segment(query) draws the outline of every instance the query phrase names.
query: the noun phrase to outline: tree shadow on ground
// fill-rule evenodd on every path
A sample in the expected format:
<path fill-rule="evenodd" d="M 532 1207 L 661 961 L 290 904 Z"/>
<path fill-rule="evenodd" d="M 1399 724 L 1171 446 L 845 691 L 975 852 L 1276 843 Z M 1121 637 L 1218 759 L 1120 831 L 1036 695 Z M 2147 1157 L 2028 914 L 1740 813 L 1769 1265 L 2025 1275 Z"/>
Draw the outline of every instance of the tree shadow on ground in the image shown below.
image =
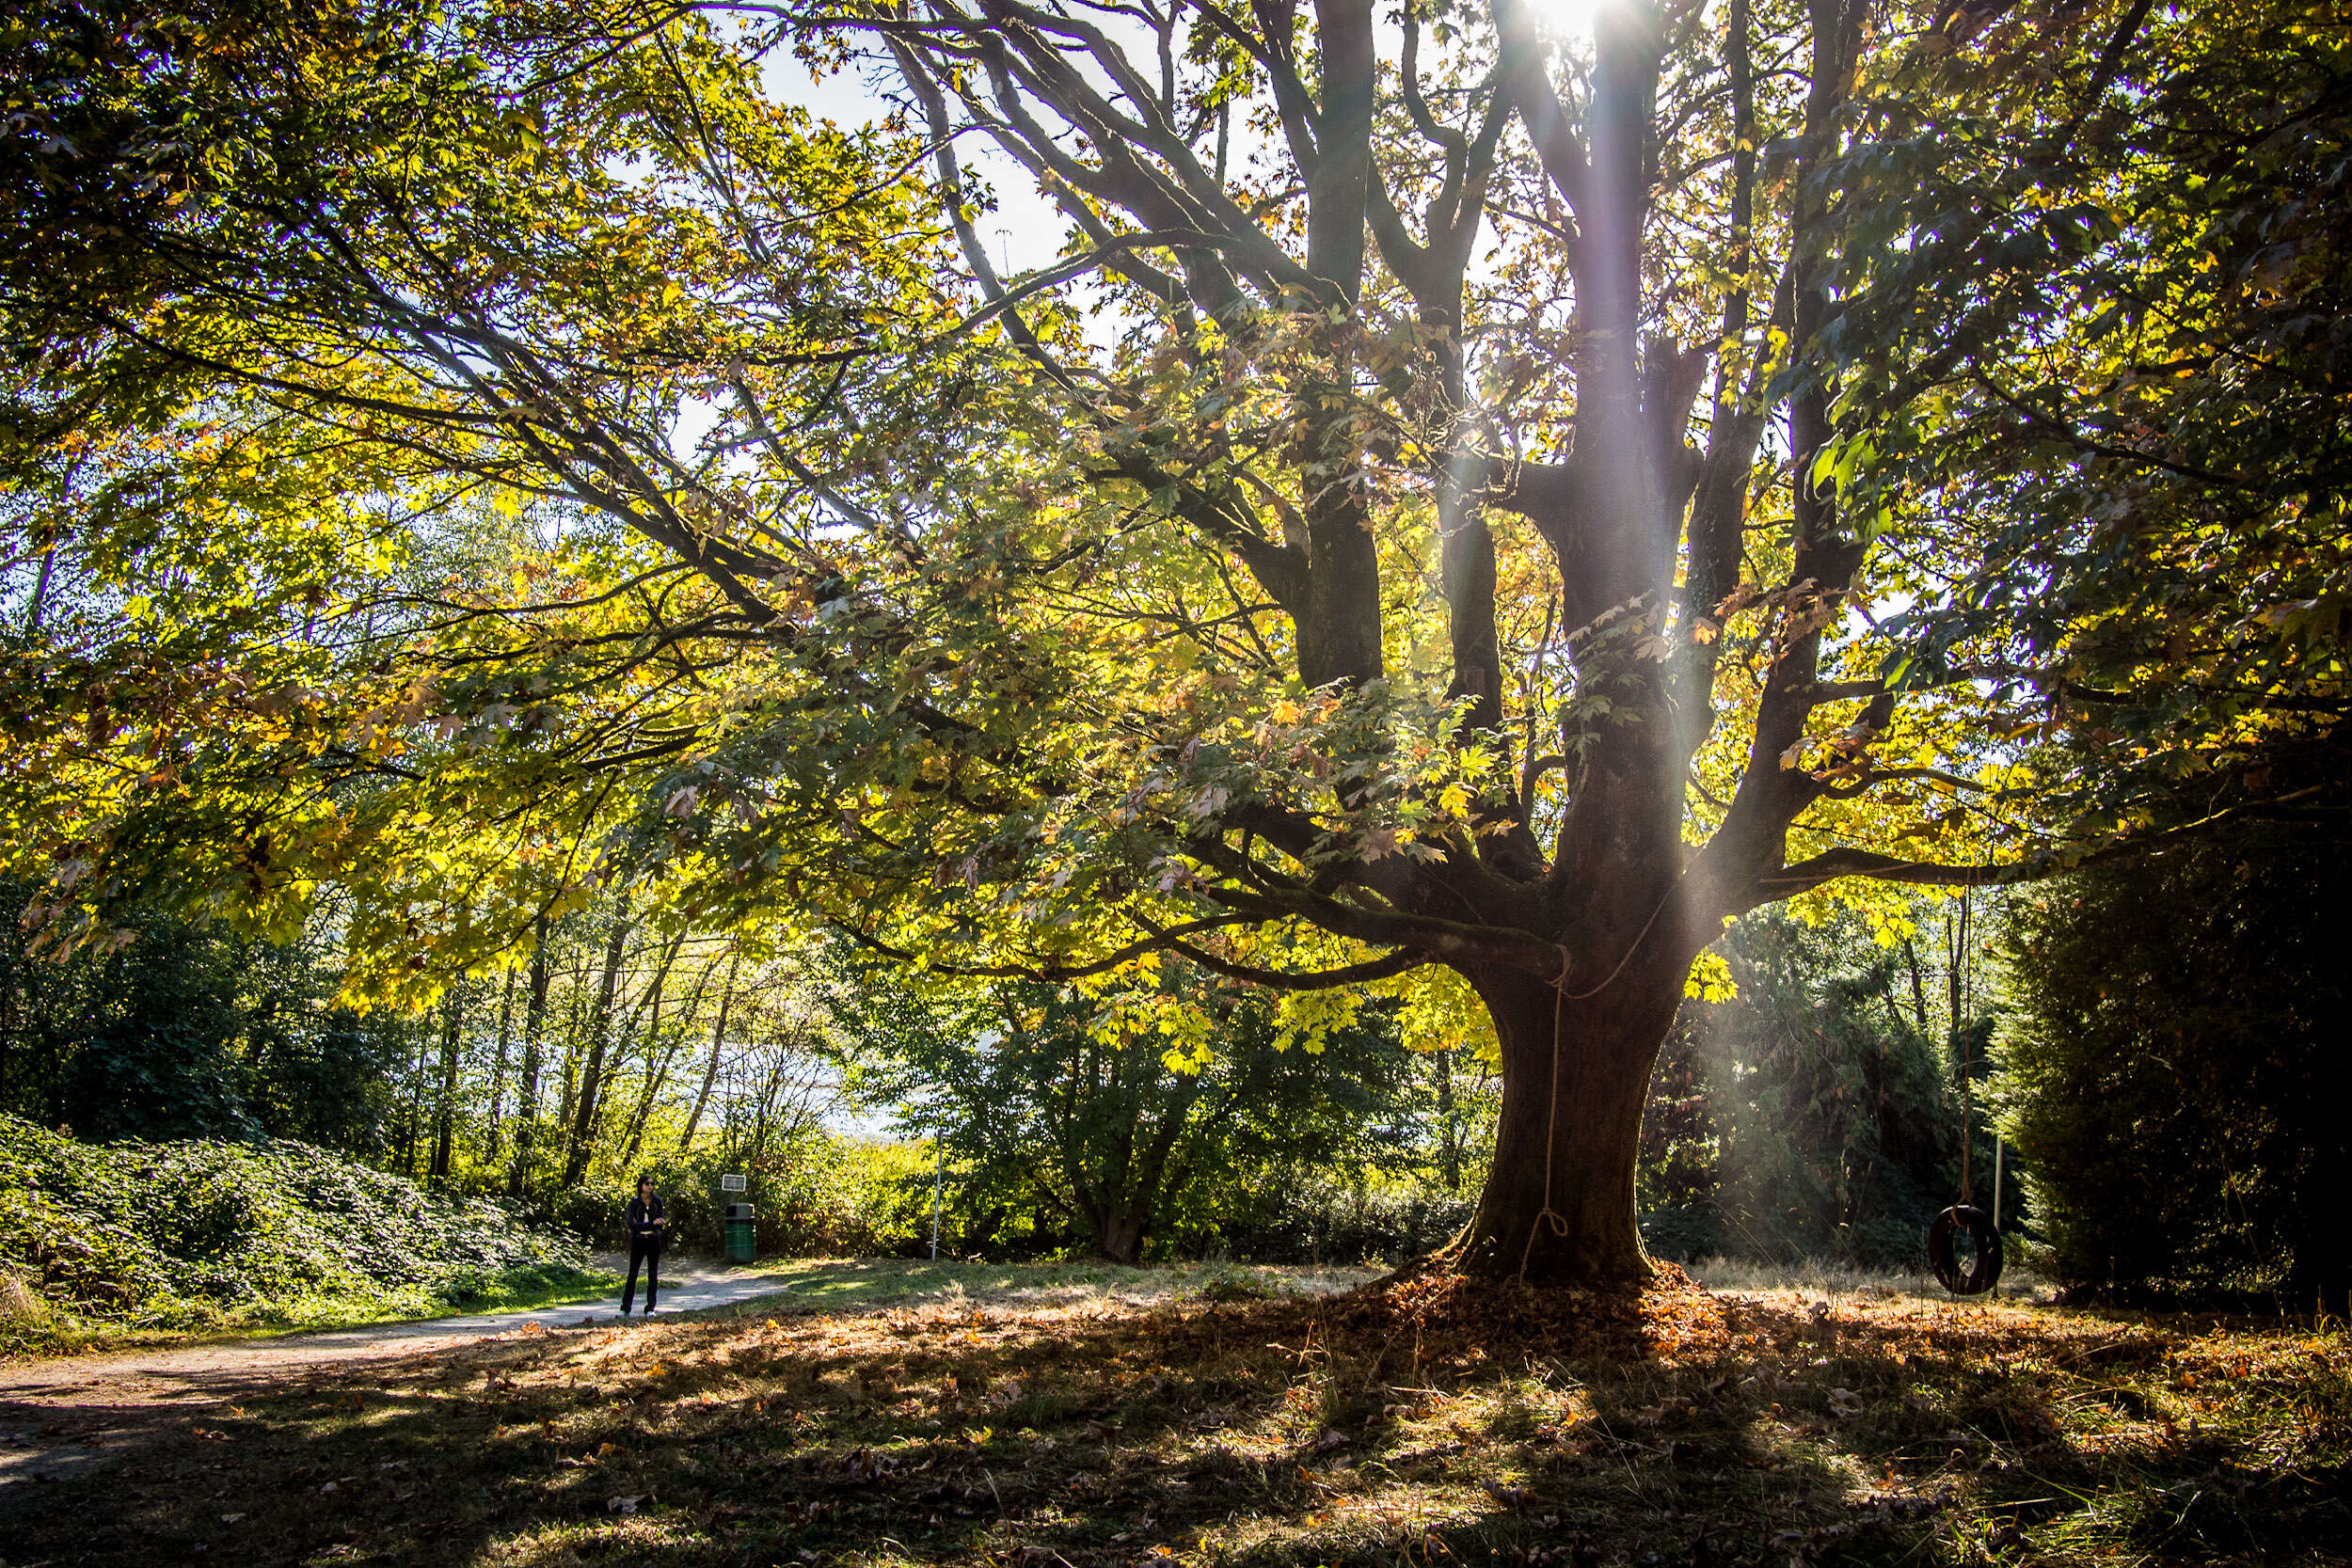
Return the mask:
<path fill-rule="evenodd" d="M 719 1319 L 518 1335 L 435 1357 L 354 1368 L 289 1386 L 207 1386 L 208 1411 L 113 1412 L 108 1419 L 147 1425 L 135 1465 L 50 1483 L 11 1519 L 10 1568 L 51 1562 L 987 1563 L 1078 1568 L 1175 1560 L 1251 1564 L 1913 1562 L 2126 1547 L 2172 1558 L 2340 1550 L 2344 1438 L 2294 1383 L 2293 1347 L 2271 1339 L 2203 1340 L 2010 1307 L 1971 1313 L 1903 1302 L 1825 1305 L 1779 1296 L 1719 1298 L 1670 1284 L 1637 1304 L 1439 1280 L 1395 1282 L 1329 1300 L 1186 1300 L 1145 1310 L 1100 1302 L 1019 1310 L 938 1306 L 810 1317 Z M 2190 1430 L 2176 1410 L 2207 1351 L 2249 1360 L 2237 1385 L 2269 1401 Z M 2323 1376 L 2345 1376 L 2340 1342 L 2322 1358 Z"/>

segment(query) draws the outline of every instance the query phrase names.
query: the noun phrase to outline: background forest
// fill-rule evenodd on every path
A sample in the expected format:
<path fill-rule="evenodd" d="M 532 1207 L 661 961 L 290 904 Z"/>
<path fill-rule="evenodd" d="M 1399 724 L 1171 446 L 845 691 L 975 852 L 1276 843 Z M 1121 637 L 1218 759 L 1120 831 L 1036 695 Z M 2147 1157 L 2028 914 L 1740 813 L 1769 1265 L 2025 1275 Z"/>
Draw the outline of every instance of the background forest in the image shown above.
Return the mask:
<path fill-rule="evenodd" d="M 0 252 L 7 420 L 0 426 L 0 1107 L 59 1147 L 304 1148 L 603 1244 L 628 1180 L 654 1170 L 707 1245 L 720 1171 L 747 1172 L 769 1250 L 1041 1256 L 1406 1259 L 1460 1231 L 1472 1275 L 1623 1285 L 1653 1252 L 1915 1267 L 1925 1218 L 1957 1197 L 1992 1200 L 2054 1278 L 2089 1291 L 2341 1292 L 2312 1196 L 2344 1185 L 2334 977 L 2313 936 L 2343 856 L 2347 382 L 2345 35 L 2312 8 L 1906 4 L 1297 7 L 938 6 L 919 25 L 861 9 L 208 2 L 185 16 L 57 3 L 9 33 L 0 204 L 31 242 Z"/>
<path fill-rule="evenodd" d="M 24 0 L 0 18 L 0 1500 L 9 1564 L 189 1562 L 1353 1568 L 2352 1563 L 2352 1317 L 2340 1209 L 2352 1181 L 2337 913 L 2352 849 L 2352 9 L 2330 0 Z M 635 1180 L 661 1188 L 675 1235 L 659 1304 L 611 1270 Z M 1927 1243 L 1996 1213 L 2011 1271 L 1989 1295 Z"/>
<path fill-rule="evenodd" d="M 658 1176 L 690 1247 L 716 1250 L 719 1172 L 748 1174 L 762 1253 L 828 1256 L 928 1253 L 936 1197 L 943 1251 L 965 1259 L 1232 1259 L 1289 1262 L 1401 1261 L 1441 1243 L 1466 1219 L 1497 1105 L 1492 1055 L 1476 1038 L 1407 1038 L 1395 1008 L 1368 1008 L 1314 1044 L 1285 1037 L 1266 993 L 1171 964 L 1144 988 L 921 981 L 834 940 L 774 945 L 642 926 L 614 907 L 557 921 L 531 964 L 496 980 L 459 986 L 420 1016 L 340 1008 L 332 923 L 282 945 L 159 915 L 112 953 L 58 963 L 28 952 L 13 919 L 1 955 L 0 1112 L 92 1145 L 210 1141 L 317 1148 L 598 1247 L 616 1244 L 619 1203 L 637 1172 Z M 2339 850 L 2283 842 L 2259 860 L 2185 853 L 2011 895 L 1922 899 L 1889 919 L 1762 912 L 1737 925 L 1697 977 L 1656 1072 L 1645 1123 L 1640 1194 L 1645 1239 L 1659 1256 L 1918 1272 L 1928 1219 L 1962 1195 L 1964 1118 L 1970 1193 L 1990 1208 L 1995 1169 L 2010 1243 L 2058 1284 L 2088 1292 L 2277 1296 L 2341 1289 L 2323 1195 L 2341 1190 L 2346 1142 L 2328 1110 L 2345 1091 L 2342 1055 L 2327 1045 L 2344 985 L 2310 901 L 2344 867 Z M 1218 1022 L 1213 1052 L 1163 1027 L 1202 1006 Z"/>

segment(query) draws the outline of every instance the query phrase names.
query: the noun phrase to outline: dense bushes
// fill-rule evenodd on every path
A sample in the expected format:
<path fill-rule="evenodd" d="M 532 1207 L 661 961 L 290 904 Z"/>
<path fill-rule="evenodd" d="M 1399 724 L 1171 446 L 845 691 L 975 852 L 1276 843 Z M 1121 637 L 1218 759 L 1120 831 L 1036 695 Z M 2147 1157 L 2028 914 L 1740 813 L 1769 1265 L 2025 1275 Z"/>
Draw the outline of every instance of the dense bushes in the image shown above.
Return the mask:
<path fill-rule="evenodd" d="M 2004 1050 L 2010 1130 L 2028 1158 L 2051 1270 L 2075 1287 L 2167 1292 L 2284 1292 L 2301 1307 L 2322 1294 L 2340 1312 L 2345 1300 L 2343 1203 L 2352 1189 L 2352 1140 L 2344 1117 L 2352 1064 L 2344 1045 L 2348 977 L 2331 919 L 2352 865 L 2345 848 L 2322 844 L 2253 854 L 2215 847 L 2185 847 L 2024 894 L 2016 905 Z"/>
<path fill-rule="evenodd" d="M 87 1140 L 281 1137 L 321 1144 L 367 1156 L 386 1152 L 393 1109 L 393 1078 L 416 1034 L 415 1022 L 386 1013 L 360 1016 L 332 1004 L 339 968 L 326 942 L 315 934 L 287 945 L 241 938 L 219 927 L 145 911 L 109 951 L 65 959 L 36 952 L 23 921 L 27 891 L 23 883 L 0 880 L 0 1113 L 27 1116 Z"/>
<path fill-rule="evenodd" d="M 1261 1172 L 1263 1179 L 1241 1183 L 1217 1224 L 1174 1238 L 1179 1255 L 1218 1253 L 1252 1262 L 1308 1264 L 1400 1263 L 1442 1245 L 1470 1220 L 1476 1189 L 1454 1191 L 1421 1180 L 1365 1174 L 1354 1180 L 1307 1169 Z"/>
<path fill-rule="evenodd" d="M 1936 958 L 1880 942 L 1858 915 L 1836 915 L 1815 925 L 1778 910 L 1743 919 L 1722 944 L 1737 993 L 1726 1000 L 1687 1003 L 1654 1076 L 1638 1186 L 1648 1245 L 1677 1259 L 1723 1253 L 1760 1260 L 1826 1259 L 1872 1268 L 1908 1269 L 1924 1262 L 1924 1235 L 1933 1213 L 1954 1200 L 1960 1184 L 1960 1106 L 1952 1038 L 1981 1075 L 1990 1020 L 1948 984 L 1948 958 L 1931 986 L 1912 967 Z M 1974 1122 L 1976 1196 L 1989 1202 L 1994 1137 L 1981 1113 Z M 1957 1031 L 1948 1001 L 1928 1002 L 1934 992 L 1964 998 Z M 2012 1187 L 2005 1212 L 2019 1213 Z"/>
<path fill-rule="evenodd" d="M 639 1174 L 651 1174 L 666 1207 L 673 1246 L 685 1254 L 716 1254 L 722 1249 L 722 1209 L 727 1202 L 749 1201 L 755 1209 L 755 1244 L 763 1256 L 822 1257 L 882 1256 L 928 1245 L 930 1207 L 930 1166 L 921 1145 L 837 1137 L 812 1129 L 752 1157 L 713 1148 L 686 1153 L 667 1152 L 610 1181 L 569 1189 L 530 1212 L 609 1251 L 626 1245 L 620 1216 Z M 742 1196 L 720 1192 L 720 1177 L 730 1171 L 747 1176 L 747 1190 Z"/>
<path fill-rule="evenodd" d="M 0 1259 L 43 1311 L 61 1321 L 160 1328 L 249 1323 L 298 1323 L 483 1306 L 590 1280 L 579 1243 L 520 1225 L 495 1205 L 453 1202 L 423 1193 L 413 1183 L 310 1146 L 288 1142 L 74 1143 L 11 1117 L 0 1119 Z"/>

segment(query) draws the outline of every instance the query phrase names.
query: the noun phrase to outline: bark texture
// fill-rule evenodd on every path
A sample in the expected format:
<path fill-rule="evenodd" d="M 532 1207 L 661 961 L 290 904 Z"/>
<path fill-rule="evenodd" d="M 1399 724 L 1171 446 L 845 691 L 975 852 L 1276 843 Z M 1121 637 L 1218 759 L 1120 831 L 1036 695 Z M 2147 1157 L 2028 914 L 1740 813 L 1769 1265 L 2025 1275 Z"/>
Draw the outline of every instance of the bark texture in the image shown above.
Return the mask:
<path fill-rule="evenodd" d="M 1603 996 L 1578 1003 L 1563 1000 L 1562 989 L 1508 969 L 1472 976 L 1497 1025 L 1502 1058 L 1503 1089 L 1493 1164 L 1462 1244 L 1462 1267 L 1478 1275 L 1605 1288 L 1638 1284 L 1650 1273 L 1639 1241 L 1634 1191 L 1635 1163 L 1650 1071 L 1676 1011 L 1676 997 L 1661 987 L 1654 965 L 1629 983 L 1623 978 Z"/>

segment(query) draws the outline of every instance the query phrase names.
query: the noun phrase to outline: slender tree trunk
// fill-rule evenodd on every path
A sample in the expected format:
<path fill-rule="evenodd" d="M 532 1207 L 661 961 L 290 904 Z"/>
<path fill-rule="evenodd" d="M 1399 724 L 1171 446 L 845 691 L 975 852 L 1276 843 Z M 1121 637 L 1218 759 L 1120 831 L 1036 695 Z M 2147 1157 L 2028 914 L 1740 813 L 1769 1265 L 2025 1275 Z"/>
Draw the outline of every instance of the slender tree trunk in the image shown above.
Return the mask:
<path fill-rule="evenodd" d="M 1461 1153 L 1456 1112 L 1451 1050 L 1438 1053 L 1436 1064 L 1438 1115 L 1440 1127 L 1440 1153 L 1442 1178 L 1448 1192 L 1458 1192 L 1462 1184 Z"/>
<path fill-rule="evenodd" d="M 563 1050 L 559 1072 L 560 1085 L 554 1132 L 560 1152 L 567 1137 L 577 1105 L 581 1038 L 581 1006 L 576 990 L 568 1002 L 562 1031 Z"/>
<path fill-rule="evenodd" d="M 548 947 L 550 925 L 544 915 L 537 920 L 524 1026 L 524 1045 L 518 1089 L 515 1155 L 508 1180 L 508 1196 L 516 1200 L 523 1196 L 532 1148 L 542 1059 L 543 1028 L 548 991 Z"/>
<path fill-rule="evenodd" d="M 658 1062 L 649 1042 L 644 1084 L 629 1119 L 620 1164 L 625 1169 L 635 1160 L 649 1122 L 651 1108 L 667 1082 L 670 1070 L 679 1049 L 679 1042 L 675 1038 L 661 1050 Z"/>
<path fill-rule="evenodd" d="M 644 1085 L 629 1118 L 619 1163 L 626 1170 L 636 1158 L 649 1121 L 651 1108 L 661 1089 L 666 1084 L 670 1067 L 677 1049 L 675 1040 L 663 1053 L 658 1065 L 652 1058 L 649 1051 Z"/>
<path fill-rule="evenodd" d="M 681 1137 L 680 1151 L 684 1152 L 691 1148 L 711 1093 L 720 1064 L 740 956 L 739 950 L 732 957 L 723 990 L 722 1003 L 712 1038 L 709 1056 L 694 1103 Z"/>
<path fill-rule="evenodd" d="M 627 922 L 617 922 L 609 939 L 597 1001 L 592 1019 L 588 1053 L 580 1073 L 578 1100 L 570 1131 L 562 1185 L 568 1188 L 579 1184 L 586 1173 L 591 1157 L 605 1062 L 611 1044 L 614 1000 L 623 951 L 629 927 Z"/>
<path fill-rule="evenodd" d="M 1553 986 L 1516 969 L 1487 969 L 1469 976 L 1492 1014 L 1502 1046 L 1503 1089 L 1492 1167 L 1465 1239 L 1463 1269 L 1475 1275 L 1617 1289 L 1642 1282 L 1651 1272 L 1639 1240 L 1633 1182 L 1650 1073 L 1678 1005 L 1681 973 L 1656 959 L 1633 967 L 1593 999 L 1563 1003 Z"/>
<path fill-rule="evenodd" d="M 1917 1026 L 1923 1039 L 1932 1039 L 1924 979 L 1915 942 L 1911 938 L 1905 937 L 1902 944 L 1910 980 Z"/>
<path fill-rule="evenodd" d="M 42 551 L 41 562 L 31 597 L 26 630 L 29 635 L 38 636 L 41 629 L 46 601 L 51 583 L 56 556 L 56 546 L 54 541 Z"/>
<path fill-rule="evenodd" d="M 501 1151 L 501 1115 L 503 1106 L 504 1082 L 511 1043 L 512 1010 L 516 986 L 515 971 L 509 970 L 504 980 L 500 1008 L 496 1048 L 490 1077 L 485 1134 L 485 1159 L 493 1164 L 500 1159 Z"/>
<path fill-rule="evenodd" d="M 652 982 L 646 1024 L 644 1035 L 645 1066 L 641 1092 L 626 1126 L 619 1164 L 625 1170 L 635 1160 L 655 1098 L 664 1083 L 679 1044 L 674 1037 L 666 1047 L 658 1047 L 666 980 L 687 934 L 681 931 L 665 952 Z M 685 1010 L 690 1018 L 698 1005 L 709 974 L 707 967 L 697 981 Z"/>
<path fill-rule="evenodd" d="M 428 1176 L 428 1183 L 437 1188 L 445 1184 L 451 1174 L 453 1163 L 462 1006 L 460 988 L 453 986 L 445 1000 L 440 1057 L 440 1081 L 437 1101 L 436 1138 Z"/>
<path fill-rule="evenodd" d="M 553 1130 L 560 1152 L 568 1147 L 569 1132 L 578 1102 L 580 1072 L 579 1008 L 567 1008 L 564 1051 L 561 1064 L 559 1101 Z"/>
<path fill-rule="evenodd" d="M 770 1058 L 768 1070 L 758 1095 L 752 1144 L 752 1158 L 755 1161 L 764 1157 L 768 1149 L 771 1120 L 784 1076 L 785 1040 L 779 1039 Z"/>
<path fill-rule="evenodd" d="M 412 1073 L 412 1089 L 403 1139 L 402 1174 L 413 1180 L 416 1177 L 416 1155 L 422 1129 L 422 1102 L 427 1073 L 430 1035 L 421 1037 Z"/>

